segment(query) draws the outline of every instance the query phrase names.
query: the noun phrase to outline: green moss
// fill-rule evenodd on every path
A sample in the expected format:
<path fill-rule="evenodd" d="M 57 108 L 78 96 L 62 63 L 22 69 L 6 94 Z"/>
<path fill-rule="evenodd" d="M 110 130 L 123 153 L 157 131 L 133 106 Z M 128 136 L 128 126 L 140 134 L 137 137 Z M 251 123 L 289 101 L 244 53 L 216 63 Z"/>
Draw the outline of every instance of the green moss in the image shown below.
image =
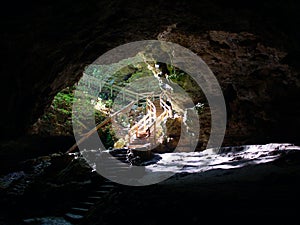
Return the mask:
<path fill-rule="evenodd" d="M 32 126 L 30 133 L 37 134 L 54 136 L 57 135 L 73 135 L 72 109 L 73 103 L 75 99 L 74 94 L 74 87 L 69 87 L 57 93 L 52 102 L 50 107 L 46 110 L 44 114 L 39 120 L 39 121 Z M 86 123 L 86 119 L 83 113 L 80 118 L 76 118 L 75 123 L 78 122 L 78 124 L 81 128 L 82 132 L 84 133 L 88 131 L 85 127 L 90 127 Z M 96 124 L 101 123 L 106 117 L 104 113 L 95 110 L 95 120 Z M 86 109 L 82 109 L 82 113 L 86 111 Z M 91 98 L 86 100 L 90 103 Z M 93 107 L 92 103 L 90 107 Z"/>
<path fill-rule="evenodd" d="M 103 128 L 98 130 L 98 134 L 103 144 L 106 149 L 111 148 L 113 148 L 115 141 L 116 143 L 115 133 L 111 126 L 111 123 Z"/>

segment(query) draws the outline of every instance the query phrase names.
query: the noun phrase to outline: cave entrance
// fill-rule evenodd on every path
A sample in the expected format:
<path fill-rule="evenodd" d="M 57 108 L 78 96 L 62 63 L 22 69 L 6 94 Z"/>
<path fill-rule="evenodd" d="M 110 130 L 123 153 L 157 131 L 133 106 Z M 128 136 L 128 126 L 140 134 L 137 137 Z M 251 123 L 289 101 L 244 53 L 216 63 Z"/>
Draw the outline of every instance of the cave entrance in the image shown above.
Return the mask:
<path fill-rule="evenodd" d="M 104 114 L 108 117 L 105 122 L 95 123 L 96 128 L 99 129 L 103 126 L 109 124 L 115 143 L 110 148 L 150 149 L 154 149 L 157 145 L 163 144 L 159 151 L 163 151 L 170 152 L 175 149 L 182 135 L 182 133 L 188 134 L 193 133 L 191 128 L 195 125 L 190 122 L 194 119 L 185 119 L 197 108 L 190 96 L 185 90 L 191 85 L 196 86 L 193 81 L 187 74 L 175 67 L 153 61 L 138 61 L 114 70 L 114 65 L 100 65 L 94 64 L 87 67 L 78 87 L 79 95 L 92 96 L 95 98 L 87 100 L 94 103 L 93 110 L 97 110 Z M 189 151 L 184 149 L 189 149 L 187 137 L 184 145 L 181 145 L 181 151 Z M 183 122 L 187 131 L 183 132 L 181 124 Z M 146 137 L 149 139 L 141 141 L 139 137 Z M 85 125 L 86 121 L 83 120 L 78 122 Z M 103 103 L 110 101 L 109 107 Z M 90 108 L 87 104 L 81 108 Z M 80 144 L 84 137 L 79 137 Z M 81 116 L 81 118 L 87 118 L 88 116 Z M 172 122 L 169 120 L 176 120 L 177 122 Z M 79 101 L 83 102 L 86 100 L 82 99 Z M 85 133 L 80 130 L 78 133 Z M 101 141 L 104 141 L 99 134 Z M 173 140 L 173 144 L 168 143 Z"/>
<path fill-rule="evenodd" d="M 183 71 L 174 66 L 163 63 L 152 61 L 145 61 L 125 66 L 115 73 L 108 77 L 103 77 L 103 69 L 98 65 L 91 64 L 85 70 L 83 76 L 88 75 L 88 80 L 81 79 L 82 82 L 86 82 L 85 89 L 80 90 L 85 93 L 88 108 L 92 107 L 94 111 L 94 122 L 90 125 L 84 115 L 76 121 L 79 125 L 83 137 L 90 132 L 94 128 L 93 123 L 96 125 L 98 134 L 106 149 L 120 148 L 125 147 L 138 148 L 133 137 L 143 133 L 149 128 L 151 134 L 156 133 L 157 135 L 143 145 L 157 146 L 153 143 L 165 144 L 157 150 L 160 152 L 164 149 L 169 152 L 174 150 L 181 135 L 180 129 L 181 125 L 175 125 L 182 122 L 184 116 L 188 114 L 186 108 L 192 108 L 197 110 L 199 115 L 202 113 L 206 99 L 200 88 L 195 83 L 191 77 Z M 45 113 L 33 126 L 31 130 L 32 134 L 55 136 L 73 136 L 72 117 L 72 108 L 75 97 L 76 86 L 71 86 L 61 90 L 54 98 L 50 106 Z M 133 100 L 134 104 L 129 108 L 129 113 L 121 113 L 116 116 L 100 127 L 98 126 L 115 113 L 132 102 Z M 155 108 L 155 116 L 158 122 L 154 125 L 154 118 L 148 115 L 154 115 L 152 108 Z M 187 104 L 187 98 L 192 98 L 192 106 Z M 177 122 L 167 122 L 167 118 L 177 120 Z M 187 95 L 180 93 L 187 91 Z M 168 130 L 165 126 L 169 126 Z"/>

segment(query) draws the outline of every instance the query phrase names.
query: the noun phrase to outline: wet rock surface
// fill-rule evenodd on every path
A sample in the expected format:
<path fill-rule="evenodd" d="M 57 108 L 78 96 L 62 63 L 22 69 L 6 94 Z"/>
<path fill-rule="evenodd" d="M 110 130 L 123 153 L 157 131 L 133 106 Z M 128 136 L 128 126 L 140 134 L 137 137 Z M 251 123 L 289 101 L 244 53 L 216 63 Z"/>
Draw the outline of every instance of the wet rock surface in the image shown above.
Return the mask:
<path fill-rule="evenodd" d="M 184 157 L 190 166 L 182 168 L 182 173 L 177 174 L 165 181 L 158 184 L 145 187 L 125 187 L 116 195 L 111 197 L 110 201 L 103 205 L 99 205 L 97 209 L 87 217 L 85 224 L 118 224 L 128 219 L 130 214 L 130 224 L 177 224 L 181 223 L 188 224 L 217 224 L 222 223 L 239 224 L 247 219 L 247 223 L 272 224 L 293 223 L 297 218 L 297 208 L 292 205 L 296 205 L 300 198 L 298 194 L 299 184 L 299 161 L 300 151 L 298 146 L 277 144 L 262 146 L 243 146 L 221 149 L 218 154 L 220 158 L 227 157 L 226 163 L 233 165 L 244 165 L 239 168 L 213 167 L 209 170 L 195 173 L 196 166 L 191 164 L 201 164 L 199 159 L 194 161 L 189 156 Z M 264 163 L 258 159 L 270 159 Z M 174 161 L 170 159 L 169 163 L 173 166 Z M 248 154 L 251 147 L 253 154 Z M 250 156 L 257 156 L 253 161 Z"/>
<path fill-rule="evenodd" d="M 100 199 L 91 209 L 87 210 L 85 217 L 81 219 L 82 224 L 119 224 L 131 215 L 135 218 L 130 224 L 155 224 L 185 222 L 192 224 L 199 224 L 199 222 L 209 221 L 213 223 L 221 221 L 230 221 L 235 224 L 241 222 L 225 216 L 234 214 L 234 218 L 239 219 L 255 214 L 250 220 L 252 221 L 259 220 L 274 224 L 280 224 L 284 221 L 289 222 L 295 217 L 296 208 L 291 205 L 300 200 L 298 196 L 300 167 L 300 147 L 292 144 L 275 144 L 225 147 L 217 149 L 209 149 L 203 152 L 156 154 L 152 160 L 144 163 L 144 172 L 137 178 L 142 182 L 148 174 L 150 179 L 171 171 L 175 174 L 168 179 L 160 183 L 148 186 L 137 187 L 120 185 L 116 190 L 111 192 L 105 191 L 106 197 Z M 24 220 L 29 224 L 42 224 L 48 221 L 49 225 L 62 221 L 61 216 L 75 204 L 85 199 L 100 188 L 104 180 L 101 176 L 92 172 L 92 168 L 77 154 L 71 155 L 53 154 L 25 161 L 21 170 L 1 176 L 1 204 L 6 206 L 0 219 L 1 223 L 18 225 Z M 123 150 L 116 150 L 114 154 L 119 157 Z M 152 214 L 149 219 L 145 219 L 145 212 Z M 276 218 L 270 216 L 274 213 L 279 213 Z M 115 170 L 115 174 L 121 172 L 120 170 Z M 217 212 L 220 217 L 214 217 Z"/>
<path fill-rule="evenodd" d="M 92 173 L 91 169 L 84 159 L 68 155 L 55 153 L 53 154 L 30 159 L 21 162 L 18 170 L 7 174 L 1 175 L 0 179 L 1 189 L 0 195 L 1 197 L 1 205 L 5 206 L 2 211 L 0 219 L 0 224 L 21 224 L 22 219 L 28 219 L 33 217 L 56 216 L 62 216 L 66 209 L 72 205 L 76 201 L 78 201 L 86 195 L 93 186 L 99 184 L 103 179 L 97 175 Z M 36 220 L 37 224 L 44 224 L 44 221 L 54 221 L 57 219 L 45 218 L 44 219 Z M 35 224 L 33 219 L 30 224 Z M 54 222 L 50 224 L 56 224 Z"/>

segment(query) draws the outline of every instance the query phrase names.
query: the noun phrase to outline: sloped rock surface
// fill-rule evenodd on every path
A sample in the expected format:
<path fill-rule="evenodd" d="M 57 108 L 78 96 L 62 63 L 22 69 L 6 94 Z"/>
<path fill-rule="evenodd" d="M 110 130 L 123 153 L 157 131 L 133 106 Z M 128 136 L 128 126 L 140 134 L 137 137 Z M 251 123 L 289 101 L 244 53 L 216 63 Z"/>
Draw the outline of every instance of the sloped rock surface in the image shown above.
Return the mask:
<path fill-rule="evenodd" d="M 218 224 L 223 223 L 238 224 L 242 222 L 262 224 L 281 224 L 285 223 L 292 224 L 298 219 L 299 185 L 299 173 L 300 147 L 289 144 L 267 144 L 269 145 L 243 146 L 220 148 L 216 156 L 226 160 L 222 162 L 214 162 L 214 154 L 211 154 L 211 169 L 195 172 L 199 167 L 206 168 L 201 161 L 201 157 L 196 160 L 187 153 L 185 158 L 181 152 L 181 158 L 187 161 L 177 159 L 184 164 L 190 165 L 183 168 L 181 173 L 177 174 L 165 181 L 158 184 L 145 187 L 130 187 L 120 190 L 119 194 L 111 197 L 110 202 L 97 208 L 94 213 L 91 213 L 84 224 L 118 224 L 129 219 L 131 224 Z M 173 168 L 175 156 L 169 158 L 169 164 L 165 167 Z M 238 167 L 225 167 L 226 163 Z M 194 157 L 200 153 L 195 153 Z"/>

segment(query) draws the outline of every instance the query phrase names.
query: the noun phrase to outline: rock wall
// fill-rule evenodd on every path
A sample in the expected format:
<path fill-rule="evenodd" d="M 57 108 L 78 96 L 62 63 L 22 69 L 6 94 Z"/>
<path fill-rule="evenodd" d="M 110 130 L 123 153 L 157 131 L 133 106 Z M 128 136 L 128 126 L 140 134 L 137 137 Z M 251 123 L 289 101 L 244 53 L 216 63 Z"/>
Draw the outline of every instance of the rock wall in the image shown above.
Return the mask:
<path fill-rule="evenodd" d="M 50 1 L 36 2 L 14 2 L 2 7 L 1 20 L 1 54 L 2 58 L 1 75 L 2 116 L 0 120 L 1 130 L 1 139 L 19 136 L 25 133 L 27 129 L 43 112 L 49 105 L 55 94 L 64 87 L 74 84 L 80 77 L 85 66 L 92 62 L 103 53 L 119 45 L 138 40 L 153 39 L 169 40 L 187 47 L 201 56 L 211 68 L 221 83 L 227 103 L 229 122 L 225 144 L 234 144 L 274 140 L 283 141 L 295 141 L 299 138 L 296 130 L 300 123 L 298 118 L 299 112 L 299 67 L 298 63 L 299 55 L 299 18 L 297 14 L 299 7 L 294 1 L 251 1 L 245 5 L 236 1 L 226 1 L 209 0 L 185 2 L 168 0 L 146 1 L 107 0 L 76 1 L 65 0 L 57 2 Z M 209 128 L 206 133 L 202 138 L 208 138 Z M 175 23 L 173 30 L 167 27 Z"/>
<path fill-rule="evenodd" d="M 300 87 L 299 72 L 285 63 L 287 52 L 266 45 L 259 36 L 246 32 L 235 33 L 222 31 L 207 31 L 200 35 L 188 35 L 178 29 L 169 27 L 168 32 L 163 32 L 157 36 L 159 39 L 167 41 L 176 42 L 190 49 L 199 55 L 208 65 L 214 73 L 218 80 L 222 88 L 226 102 L 228 117 L 228 125 L 225 140 L 225 144 L 241 144 L 262 142 L 283 141 L 291 141 L 297 139 L 297 127 L 299 123 L 300 103 L 297 96 L 300 96 Z M 210 129 L 210 116 L 206 109 L 200 119 L 202 129 L 200 139 L 205 144 L 209 137 Z M 204 97 L 196 99 L 200 97 L 196 95 L 194 97 L 195 102 L 201 101 L 205 101 Z M 187 89 L 196 89 L 192 86 Z"/>

